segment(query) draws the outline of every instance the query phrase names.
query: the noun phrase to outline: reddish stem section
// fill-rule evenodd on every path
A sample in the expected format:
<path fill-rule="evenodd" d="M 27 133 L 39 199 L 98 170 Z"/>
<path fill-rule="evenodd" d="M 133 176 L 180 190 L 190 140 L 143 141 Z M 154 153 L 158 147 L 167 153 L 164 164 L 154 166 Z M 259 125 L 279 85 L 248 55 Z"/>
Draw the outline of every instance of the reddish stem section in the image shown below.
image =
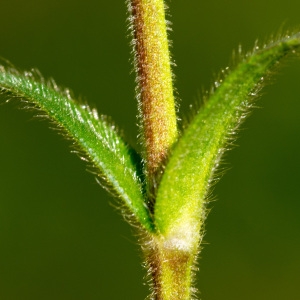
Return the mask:
<path fill-rule="evenodd" d="M 165 12 L 164 4 L 162 0 L 132 0 L 129 5 L 132 15 L 132 24 L 134 37 L 135 55 L 135 65 L 138 76 L 139 104 L 144 138 L 145 150 L 145 158 L 148 183 L 153 186 L 155 181 L 155 177 L 158 175 L 171 147 L 176 140 L 177 136 L 176 116 L 173 92 L 171 67 L 170 66 L 170 59 L 166 29 Z"/>

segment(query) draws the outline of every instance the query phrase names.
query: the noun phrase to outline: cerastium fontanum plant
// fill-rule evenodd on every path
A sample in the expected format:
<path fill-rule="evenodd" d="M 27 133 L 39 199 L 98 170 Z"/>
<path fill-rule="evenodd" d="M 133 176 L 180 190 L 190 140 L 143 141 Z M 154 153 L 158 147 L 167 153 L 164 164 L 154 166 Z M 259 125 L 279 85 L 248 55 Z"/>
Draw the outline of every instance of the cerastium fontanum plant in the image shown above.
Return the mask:
<path fill-rule="evenodd" d="M 18 99 L 27 106 L 48 117 L 74 141 L 96 169 L 101 180 L 107 184 L 125 208 L 133 224 L 138 227 L 142 235 L 140 241 L 149 275 L 151 290 L 150 299 L 170 300 L 197 298 L 193 280 L 196 259 L 199 252 L 206 210 L 207 196 L 222 155 L 234 138 L 237 129 L 253 105 L 259 91 L 272 71 L 285 56 L 295 53 L 300 45 L 300 34 L 284 35 L 262 47 L 256 45 L 253 51 L 243 55 L 238 52 L 234 67 L 225 69 L 211 90 L 206 95 L 202 106 L 184 131 L 179 133 L 177 126 L 177 118 L 167 33 L 168 25 L 165 19 L 165 5 L 163 0 L 128 0 L 129 17 L 134 53 L 134 64 L 137 76 L 137 94 L 143 151 L 140 155 L 125 142 L 106 118 L 98 115 L 96 111 L 75 101 L 66 90 L 60 89 L 53 80 L 46 80 L 35 72 L 19 72 L 8 63 L 0 66 L 0 84 L 2 93 L 7 95 L 7 99 Z"/>

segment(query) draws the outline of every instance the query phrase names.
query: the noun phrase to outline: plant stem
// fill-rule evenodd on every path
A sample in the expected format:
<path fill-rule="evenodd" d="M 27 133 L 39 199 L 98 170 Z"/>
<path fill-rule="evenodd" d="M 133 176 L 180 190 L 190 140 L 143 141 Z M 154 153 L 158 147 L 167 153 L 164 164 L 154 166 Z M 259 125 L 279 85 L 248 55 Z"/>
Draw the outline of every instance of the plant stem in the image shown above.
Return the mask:
<path fill-rule="evenodd" d="M 175 103 L 174 99 L 171 67 L 165 15 L 164 0 L 130 0 L 128 5 L 131 13 L 131 25 L 133 32 L 133 42 L 135 49 L 135 66 L 137 74 L 139 109 L 143 132 L 145 170 L 147 181 L 148 203 L 151 212 L 153 213 L 158 182 L 163 171 L 163 167 L 172 146 L 177 139 L 177 129 Z M 151 276 L 153 290 L 152 299 L 159 300 L 182 300 L 190 299 L 191 293 L 191 272 L 194 256 L 165 241 L 164 237 L 159 233 L 151 237 L 150 247 L 145 250 Z"/>
<path fill-rule="evenodd" d="M 151 248 L 147 256 L 148 264 L 152 278 L 153 294 L 151 299 L 160 300 L 187 300 L 191 299 L 193 292 L 192 284 L 193 278 L 193 266 L 196 255 L 189 251 L 170 246 L 162 237 L 155 237 L 151 243 Z"/>
<path fill-rule="evenodd" d="M 177 138 L 177 130 L 175 104 L 173 92 L 172 75 L 170 63 L 170 58 L 167 34 L 167 29 L 165 17 L 165 8 L 163 0 L 131 0 L 129 3 L 129 9 L 131 13 L 131 21 L 134 39 L 133 43 L 135 47 L 135 65 L 137 74 L 138 88 L 139 108 L 143 131 L 145 152 L 144 159 L 145 159 L 148 184 L 148 192 L 155 194 L 156 177 L 159 173 L 171 147 Z"/>

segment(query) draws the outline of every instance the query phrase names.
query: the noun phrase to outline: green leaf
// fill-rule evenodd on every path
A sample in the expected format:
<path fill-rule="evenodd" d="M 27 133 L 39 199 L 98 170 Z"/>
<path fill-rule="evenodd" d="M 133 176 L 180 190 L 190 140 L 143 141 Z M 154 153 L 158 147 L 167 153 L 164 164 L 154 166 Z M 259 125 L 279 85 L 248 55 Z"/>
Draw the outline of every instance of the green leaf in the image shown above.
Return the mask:
<path fill-rule="evenodd" d="M 173 244 L 179 248 L 186 249 L 196 248 L 200 238 L 201 226 L 205 216 L 205 202 L 209 188 L 212 182 L 214 172 L 227 145 L 234 137 L 237 128 L 253 104 L 254 99 L 264 82 L 266 77 L 277 63 L 289 53 L 293 53 L 300 44 L 300 33 L 291 37 L 287 36 L 265 47 L 261 50 L 256 48 L 254 52 L 245 56 L 234 71 L 230 72 L 224 81 L 220 80 L 216 85 L 217 87 L 209 99 L 195 117 L 175 147 L 167 165 L 158 190 L 154 214 L 156 227 L 167 243 Z"/>
<path fill-rule="evenodd" d="M 0 66 L 0 87 L 3 93 L 8 93 L 10 97 L 19 98 L 26 101 L 29 105 L 31 104 L 45 115 L 48 116 L 75 141 L 85 153 L 89 161 L 100 171 L 100 175 L 114 191 L 118 197 L 122 199 L 129 211 L 144 228 L 149 231 L 153 230 L 152 221 L 148 209 L 144 203 L 142 184 L 139 175 L 139 169 L 135 154 L 121 138 L 117 133 L 114 126 L 108 123 L 104 117 L 98 117 L 96 110 L 90 108 L 86 105 L 80 105 L 72 99 L 68 90 L 61 91 L 54 82 L 47 82 L 39 75 L 37 76 L 31 72 L 20 73 L 11 67 Z"/>

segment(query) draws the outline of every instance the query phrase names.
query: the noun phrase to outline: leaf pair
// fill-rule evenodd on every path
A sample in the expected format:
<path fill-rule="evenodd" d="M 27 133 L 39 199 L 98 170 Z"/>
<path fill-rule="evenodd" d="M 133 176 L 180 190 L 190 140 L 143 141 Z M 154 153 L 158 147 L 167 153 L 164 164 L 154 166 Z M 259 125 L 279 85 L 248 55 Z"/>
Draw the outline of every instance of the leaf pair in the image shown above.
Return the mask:
<path fill-rule="evenodd" d="M 99 170 L 99 174 L 115 192 L 125 205 L 136 220 L 146 231 L 164 236 L 169 243 L 175 243 L 176 247 L 183 249 L 196 248 L 200 237 L 200 229 L 205 213 L 204 203 L 215 170 L 228 143 L 234 135 L 238 126 L 244 118 L 246 113 L 252 105 L 255 97 L 273 68 L 286 55 L 294 52 L 300 45 L 300 34 L 286 36 L 260 50 L 256 48 L 253 53 L 244 56 L 234 71 L 227 71 L 227 77 L 216 82 L 216 88 L 185 131 L 173 149 L 158 188 L 153 217 L 147 208 L 143 187 L 143 183 L 140 177 L 140 163 L 134 150 L 129 147 L 118 134 L 114 127 L 104 117 L 98 117 L 97 112 L 86 105 L 81 105 L 74 101 L 68 92 L 59 89 L 54 82 L 46 82 L 43 78 L 34 76 L 32 72 L 21 73 L 10 67 L 0 66 L 0 87 L 3 93 L 7 93 L 11 96 L 25 100 L 46 114 L 76 142 L 85 153 L 89 161 Z"/>

